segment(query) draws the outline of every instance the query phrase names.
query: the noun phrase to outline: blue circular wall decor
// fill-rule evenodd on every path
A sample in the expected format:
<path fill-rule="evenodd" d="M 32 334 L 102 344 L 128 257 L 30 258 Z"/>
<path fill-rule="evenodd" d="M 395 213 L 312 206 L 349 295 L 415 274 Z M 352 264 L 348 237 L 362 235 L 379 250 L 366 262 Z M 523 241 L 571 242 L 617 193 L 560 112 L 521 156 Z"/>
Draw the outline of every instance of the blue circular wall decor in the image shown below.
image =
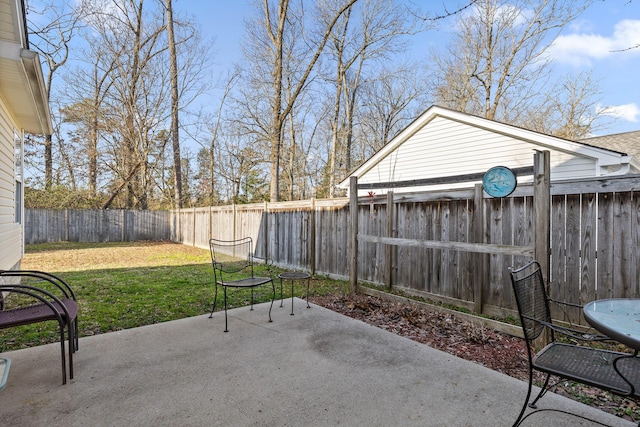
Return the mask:
<path fill-rule="evenodd" d="M 484 175 L 482 182 L 484 191 L 491 196 L 499 198 L 505 197 L 511 194 L 515 189 L 517 185 L 517 179 L 515 173 L 510 168 L 503 166 L 498 166 L 490 168 Z"/>

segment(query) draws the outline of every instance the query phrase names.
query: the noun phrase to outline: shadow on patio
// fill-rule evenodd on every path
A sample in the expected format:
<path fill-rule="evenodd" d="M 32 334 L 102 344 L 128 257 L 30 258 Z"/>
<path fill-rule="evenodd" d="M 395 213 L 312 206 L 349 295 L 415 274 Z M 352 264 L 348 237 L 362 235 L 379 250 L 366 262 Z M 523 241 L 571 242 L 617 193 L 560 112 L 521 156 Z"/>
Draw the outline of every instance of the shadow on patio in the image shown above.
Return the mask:
<path fill-rule="evenodd" d="M 246 307 L 229 311 L 229 333 L 224 333 L 224 313 L 217 312 L 212 320 L 206 315 L 90 337 L 81 338 L 79 351 L 74 359 L 75 377 L 66 387 L 61 385 L 59 351 L 56 344 L 3 353 L 13 360 L 7 386 L 0 394 L 0 425 L 147 426 L 337 426 L 510 426 L 517 416 L 526 392 L 526 383 L 317 306 L 307 309 L 303 300 L 295 300 L 295 316 L 286 308 L 273 307 L 273 323 L 267 323 L 268 304 L 257 305 L 252 312 Z M 564 410 L 614 426 L 635 425 L 563 397 L 549 394 L 540 402 L 542 407 Z M 528 417 L 523 426 L 589 426 L 598 424 L 553 411 L 544 411 Z"/>

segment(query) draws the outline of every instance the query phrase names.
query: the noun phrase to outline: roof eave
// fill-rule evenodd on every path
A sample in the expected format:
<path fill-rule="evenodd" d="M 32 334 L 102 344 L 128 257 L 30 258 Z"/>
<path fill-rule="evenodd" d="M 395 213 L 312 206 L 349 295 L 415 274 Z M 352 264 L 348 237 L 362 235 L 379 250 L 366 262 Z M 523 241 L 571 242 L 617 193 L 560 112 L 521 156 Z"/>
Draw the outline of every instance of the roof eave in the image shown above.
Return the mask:
<path fill-rule="evenodd" d="M 38 54 L 28 49 L 22 49 L 21 54 L 21 59 L 25 78 L 30 92 L 29 96 L 30 108 L 33 112 L 32 119 L 20 124 L 26 132 L 37 134 L 52 134 L 52 126 L 46 87 L 44 83 L 44 78 Z"/>

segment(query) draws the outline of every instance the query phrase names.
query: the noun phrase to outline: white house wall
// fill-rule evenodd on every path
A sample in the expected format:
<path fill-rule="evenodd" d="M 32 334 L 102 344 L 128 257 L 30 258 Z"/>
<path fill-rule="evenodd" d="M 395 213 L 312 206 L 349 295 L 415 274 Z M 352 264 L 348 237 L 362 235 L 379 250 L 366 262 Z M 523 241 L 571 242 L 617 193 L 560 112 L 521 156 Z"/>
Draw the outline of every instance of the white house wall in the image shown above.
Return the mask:
<path fill-rule="evenodd" d="M 13 121 L 4 103 L 0 97 L 0 243 L 0 269 L 10 269 L 18 264 L 23 254 L 23 236 L 22 227 L 15 222 L 15 186 L 14 165 L 14 131 L 17 127 Z"/>
<path fill-rule="evenodd" d="M 501 165 L 513 168 L 532 166 L 535 150 L 551 150 L 551 180 L 558 180 L 597 176 L 597 167 L 595 159 L 557 150 L 481 128 L 440 117 L 435 117 L 364 174 L 358 178 L 358 183 L 371 183 L 444 177 L 483 172 L 494 166 Z M 416 188 L 394 189 L 394 192 L 419 190 Z M 522 177 L 521 182 L 531 181 L 531 177 Z M 385 190 L 375 190 L 376 194 L 384 194 Z M 457 186 L 469 187 L 469 183 Z M 359 191 L 361 195 L 368 191 Z"/>

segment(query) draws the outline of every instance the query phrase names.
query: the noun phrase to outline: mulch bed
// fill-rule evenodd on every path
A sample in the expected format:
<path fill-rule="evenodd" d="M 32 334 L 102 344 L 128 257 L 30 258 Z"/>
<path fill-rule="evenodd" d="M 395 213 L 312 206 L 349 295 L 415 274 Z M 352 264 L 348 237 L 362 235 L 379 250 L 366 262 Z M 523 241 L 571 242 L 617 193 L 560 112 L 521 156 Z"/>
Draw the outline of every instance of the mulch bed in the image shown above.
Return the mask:
<path fill-rule="evenodd" d="M 411 339 L 464 359 L 478 363 L 486 367 L 524 381 L 528 381 L 528 362 L 524 340 L 486 328 L 474 325 L 449 313 L 441 313 L 400 303 L 388 301 L 368 295 L 340 295 L 318 296 L 309 299 L 314 303 L 331 310 Z M 621 398 L 600 390 L 569 382 L 562 382 L 554 392 L 632 421 L 640 421 L 640 409 L 635 401 Z M 523 384 L 523 399 L 526 392 L 526 384 Z"/>

